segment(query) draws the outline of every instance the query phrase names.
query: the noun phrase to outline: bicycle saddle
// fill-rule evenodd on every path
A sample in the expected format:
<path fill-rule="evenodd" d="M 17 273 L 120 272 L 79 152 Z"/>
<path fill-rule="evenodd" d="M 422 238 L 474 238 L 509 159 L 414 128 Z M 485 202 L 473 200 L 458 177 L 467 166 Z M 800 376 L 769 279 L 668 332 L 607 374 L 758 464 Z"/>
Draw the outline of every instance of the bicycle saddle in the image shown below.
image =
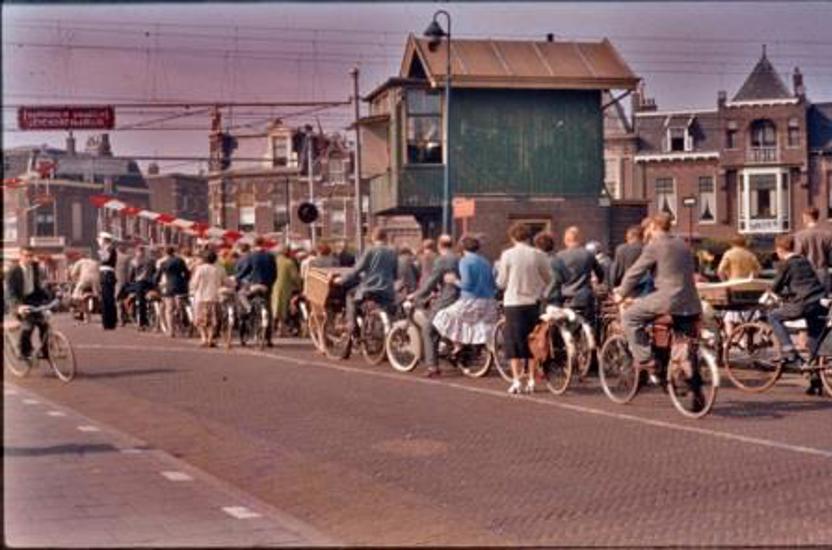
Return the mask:
<path fill-rule="evenodd" d="M 266 294 L 268 291 L 268 287 L 264 285 L 260 284 L 253 284 L 248 289 L 248 295 L 262 294 Z"/>

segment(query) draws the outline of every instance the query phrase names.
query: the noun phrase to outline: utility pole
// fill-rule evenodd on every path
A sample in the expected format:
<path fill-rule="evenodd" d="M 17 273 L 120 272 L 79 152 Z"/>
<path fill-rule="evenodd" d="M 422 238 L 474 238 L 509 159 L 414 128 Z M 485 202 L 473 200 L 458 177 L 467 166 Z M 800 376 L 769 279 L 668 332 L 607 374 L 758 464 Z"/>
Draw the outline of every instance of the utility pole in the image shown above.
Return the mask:
<path fill-rule="evenodd" d="M 309 201 L 311 204 L 315 204 L 314 195 L 314 182 L 313 159 L 312 150 L 313 146 L 312 131 L 312 126 L 306 126 L 306 140 L 308 172 Z M 314 249 L 316 245 L 316 237 L 315 222 L 309 223 L 311 237 L 310 238 L 312 248 Z"/>
<path fill-rule="evenodd" d="M 361 184 L 361 140 L 359 123 L 360 115 L 359 76 L 359 71 L 358 67 L 354 67 L 350 72 L 353 79 L 353 92 L 355 136 L 354 165 L 354 214 L 356 249 L 358 255 L 362 255 L 364 246 L 363 231 L 363 222 Z"/>

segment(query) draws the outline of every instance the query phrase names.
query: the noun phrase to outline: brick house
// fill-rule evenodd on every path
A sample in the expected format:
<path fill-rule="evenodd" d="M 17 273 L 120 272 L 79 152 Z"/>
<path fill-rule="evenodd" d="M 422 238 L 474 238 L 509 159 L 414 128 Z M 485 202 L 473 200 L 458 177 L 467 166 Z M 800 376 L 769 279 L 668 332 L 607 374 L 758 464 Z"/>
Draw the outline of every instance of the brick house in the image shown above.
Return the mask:
<path fill-rule="evenodd" d="M 641 89 L 633 95 L 633 125 L 638 145 L 632 175 L 633 186 L 623 186 L 624 198 L 648 199 L 651 213 L 662 209 L 674 215 L 678 223 L 678 233 L 697 240 L 710 239 L 724 240 L 738 232 L 762 243 L 769 243 L 775 235 L 799 228 L 801 211 L 811 204 L 821 206 L 826 216 L 830 202 L 830 174 L 829 104 L 812 105 L 807 99 L 802 74 L 795 68 L 790 91 L 782 80 L 763 49 L 763 54 L 736 94 L 729 100 L 725 92 L 718 92 L 716 108 L 669 111 L 658 111 L 654 101 L 645 98 Z"/>
<path fill-rule="evenodd" d="M 209 218 L 208 197 L 208 182 L 205 176 L 199 175 L 174 173 L 160 174 L 157 165 L 151 164 L 145 179 L 147 185 L 150 192 L 150 210 L 201 223 L 207 223 Z"/>
<path fill-rule="evenodd" d="M 47 260 L 47 268 L 55 275 L 62 276 L 62 268 L 75 255 L 94 252 L 98 228 L 98 210 L 90 201 L 90 197 L 105 194 L 143 208 L 149 207 L 149 191 L 138 165 L 134 160 L 113 156 L 107 134 L 91 137 L 84 152 L 76 152 L 75 138 L 68 138 L 66 149 L 27 146 L 4 150 L 3 166 L 4 192 L 3 261 L 16 259 L 22 246 L 32 246 L 38 255 Z"/>
<path fill-rule="evenodd" d="M 520 220 L 539 230 L 561 231 L 571 224 L 583 226 L 589 238 L 613 245 L 611 229 L 619 212 L 630 212 L 630 205 L 618 210 L 604 191 L 604 123 L 602 94 L 610 90 L 634 90 L 638 80 L 609 41 L 593 42 L 527 41 L 453 39 L 451 50 L 452 90 L 448 136 L 443 136 L 443 101 L 446 65 L 446 46 L 432 47 L 430 41 L 410 35 L 408 39 L 399 74 L 381 84 L 364 98 L 369 104 L 369 114 L 360 121 L 362 137 L 362 177 L 370 180 L 371 206 L 375 220 L 412 217 L 427 237 L 440 233 L 443 195 L 443 163 L 448 162 L 453 198 L 474 201 L 474 215 L 465 222 L 455 220 L 455 234 L 466 230 L 484 235 L 484 253 L 494 258 L 506 240 L 507 227 Z"/>
<path fill-rule="evenodd" d="M 224 170 L 219 170 L 223 135 L 217 123 L 211 137 L 211 158 L 215 159 L 208 180 L 208 201 L 209 221 L 213 225 L 244 232 L 253 232 L 308 245 L 311 238 L 310 227 L 297 218 L 297 206 L 310 200 L 310 179 L 314 192 L 314 201 L 320 212 L 319 220 L 313 224 L 316 239 L 330 240 L 345 239 L 352 242 L 355 234 L 354 199 L 354 163 L 352 151 L 341 134 L 314 133 L 309 126 L 302 128 L 290 127 L 277 120 L 263 132 L 232 135 L 237 144 L 230 157 L 230 165 Z M 306 135 L 311 135 L 312 174 L 310 178 Z M 366 212 L 368 198 L 365 190 L 364 208 Z"/>

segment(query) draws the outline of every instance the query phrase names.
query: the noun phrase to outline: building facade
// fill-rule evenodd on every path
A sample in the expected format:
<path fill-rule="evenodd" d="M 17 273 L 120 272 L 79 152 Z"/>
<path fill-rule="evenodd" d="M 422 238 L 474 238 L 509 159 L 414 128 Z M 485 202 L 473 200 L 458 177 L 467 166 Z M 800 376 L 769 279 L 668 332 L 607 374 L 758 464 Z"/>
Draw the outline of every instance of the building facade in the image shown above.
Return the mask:
<path fill-rule="evenodd" d="M 760 242 L 769 243 L 775 235 L 799 229 L 801 211 L 810 205 L 818 206 L 828 217 L 830 200 L 829 129 L 829 104 L 812 104 L 807 97 L 800 69 L 794 70 L 790 89 L 785 85 L 763 49 L 761 58 L 731 100 L 725 92 L 719 92 L 715 109 L 658 111 L 654 101 L 644 98 L 643 90 L 633 94 L 633 126 L 637 141 L 637 149 L 633 157 L 632 186 L 623 186 L 623 197 L 648 200 L 651 212 L 666 211 L 676 217 L 678 233 L 699 241 L 707 239 L 726 240 L 738 232 Z"/>
<path fill-rule="evenodd" d="M 177 173 L 159 174 L 157 166 L 151 165 L 145 178 L 150 194 L 149 198 L 150 210 L 170 214 L 176 217 L 202 223 L 207 223 L 209 219 L 208 196 L 208 181 L 206 177 L 201 175 L 183 174 Z"/>
<path fill-rule="evenodd" d="M 573 223 L 584 227 L 590 238 L 610 243 L 609 229 L 614 215 L 608 194 L 604 190 L 604 125 L 602 92 L 612 89 L 632 90 L 639 81 L 607 40 L 597 43 L 476 40 L 453 39 L 451 54 L 452 87 L 448 136 L 443 136 L 443 99 L 446 69 L 445 44 L 435 47 L 427 40 L 409 36 L 399 75 L 385 82 L 366 97 L 370 113 L 360 121 L 362 137 L 362 176 L 370 181 L 371 207 L 375 217 L 413 216 L 427 237 L 440 232 L 443 197 L 443 164 L 448 163 L 453 198 L 470 201 L 468 215 L 455 221 L 455 232 L 469 231 L 484 235 L 486 252 L 494 257 L 505 242 L 508 226 L 522 220 L 537 230 L 561 231 Z"/>
<path fill-rule="evenodd" d="M 4 151 L 3 177 L 4 181 L 3 201 L 4 211 L 3 242 L 3 261 L 17 259 L 21 246 L 31 246 L 47 263 L 48 268 L 66 264 L 67 259 L 82 254 L 90 254 L 95 248 L 98 226 L 98 210 L 90 201 L 90 196 L 107 195 L 144 208 L 149 206 L 149 190 L 137 163 L 131 159 L 112 156 L 108 136 L 104 134 L 90 139 L 84 152 L 76 151 L 74 138 L 68 138 L 66 150 L 46 147 L 20 147 Z"/>
<path fill-rule="evenodd" d="M 275 120 L 265 132 L 233 135 L 233 150 L 224 169 L 222 163 L 224 133 L 216 123 L 211 139 L 212 172 L 208 178 L 208 200 L 209 222 L 213 225 L 238 231 L 268 235 L 282 241 L 309 245 L 314 231 L 316 240 L 332 241 L 345 239 L 352 242 L 355 236 L 354 156 L 342 135 L 311 131 L 312 127 L 294 128 Z M 315 224 L 305 224 L 298 218 L 297 209 L 304 202 L 312 202 L 318 207 L 319 217 Z M 369 199 L 365 189 L 363 202 L 366 221 Z"/>

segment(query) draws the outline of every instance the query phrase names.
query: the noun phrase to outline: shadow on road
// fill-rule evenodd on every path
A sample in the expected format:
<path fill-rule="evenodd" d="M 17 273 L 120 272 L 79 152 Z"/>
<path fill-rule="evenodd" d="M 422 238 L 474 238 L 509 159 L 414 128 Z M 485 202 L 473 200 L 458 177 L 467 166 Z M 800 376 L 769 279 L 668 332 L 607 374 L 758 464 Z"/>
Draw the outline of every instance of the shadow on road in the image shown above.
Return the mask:
<path fill-rule="evenodd" d="M 142 376 L 158 374 L 166 374 L 178 372 L 178 369 L 162 368 L 157 368 L 153 369 L 135 369 L 115 371 L 97 372 L 85 372 L 79 373 L 79 377 L 94 379 L 104 379 L 137 376 Z"/>
<path fill-rule="evenodd" d="M 119 449 L 110 444 L 64 444 L 46 447 L 4 447 L 4 455 L 8 457 L 33 457 L 72 454 L 83 455 L 87 453 L 98 453 L 115 452 Z"/>
<path fill-rule="evenodd" d="M 827 410 L 832 411 L 832 400 L 821 398 L 816 401 L 769 401 L 763 402 L 741 401 L 722 401 L 718 400 L 711 414 L 715 416 L 726 418 L 746 418 L 771 419 L 779 419 L 790 413 L 799 413 L 808 411 Z"/>

